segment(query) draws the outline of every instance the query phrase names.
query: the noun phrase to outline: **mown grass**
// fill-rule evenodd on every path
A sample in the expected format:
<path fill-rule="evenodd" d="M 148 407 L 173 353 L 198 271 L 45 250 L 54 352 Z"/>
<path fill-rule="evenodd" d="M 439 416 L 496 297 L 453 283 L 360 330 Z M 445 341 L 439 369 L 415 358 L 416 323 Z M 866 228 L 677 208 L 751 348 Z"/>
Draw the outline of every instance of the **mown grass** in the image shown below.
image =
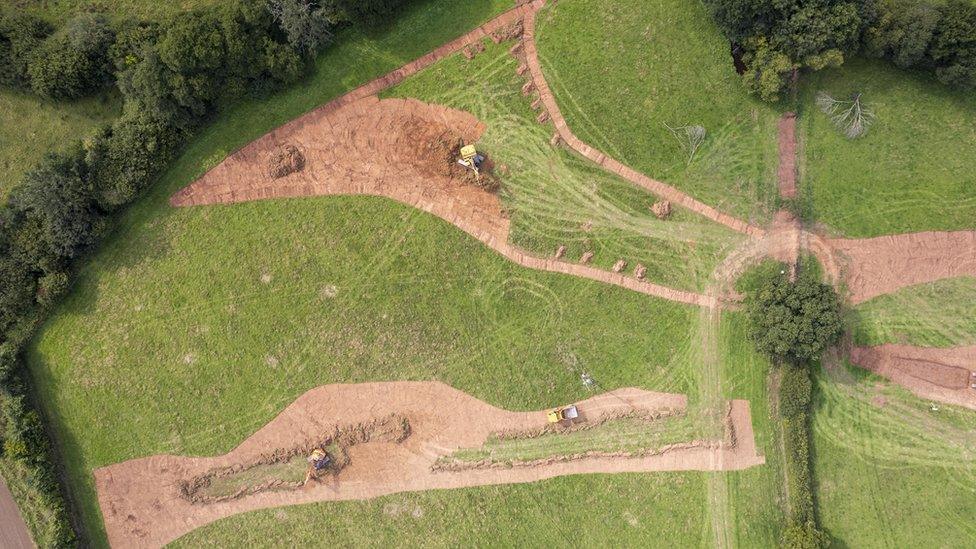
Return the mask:
<path fill-rule="evenodd" d="M 905 71 L 878 61 L 853 58 L 840 68 L 809 75 L 804 88 L 802 127 L 805 152 L 803 181 L 811 190 L 815 218 L 829 229 L 847 236 L 862 237 L 930 230 L 976 229 L 976 176 L 971 168 L 976 161 L 976 100 L 971 93 L 953 91 L 937 82 L 927 73 L 922 74 Z M 866 137 L 853 141 L 847 140 L 814 105 L 815 93 L 820 90 L 826 91 L 836 98 L 845 99 L 855 92 L 862 93 L 862 101 L 877 116 Z"/>
<path fill-rule="evenodd" d="M 25 173 L 49 151 L 62 150 L 71 143 L 88 135 L 98 126 L 108 122 L 117 115 L 120 107 L 118 99 L 113 95 L 95 97 L 68 103 L 52 103 L 22 92 L 0 88 L 0 201 L 4 200 L 11 188 L 18 184 Z"/>
<path fill-rule="evenodd" d="M 692 441 L 699 437 L 700 427 L 696 421 L 687 415 L 681 415 L 650 420 L 642 418 L 622 418 L 612 419 L 592 428 L 566 432 L 550 432 L 531 437 L 514 438 L 490 436 L 483 446 L 475 448 L 465 448 L 452 453 L 447 459 L 462 462 L 488 460 L 493 462 L 506 463 L 575 455 L 590 452 L 624 452 L 637 455 L 655 450 L 669 444 Z"/>
<path fill-rule="evenodd" d="M 470 62 L 458 54 L 412 77 L 383 96 L 411 97 L 471 112 L 488 126 L 478 145 L 499 165 L 507 166 L 507 174 L 498 174 L 503 183 L 502 199 L 512 221 L 511 242 L 540 256 L 551 256 L 560 245 L 567 246 L 566 259 L 576 260 L 586 251 L 594 251 L 593 264 L 609 270 L 618 259 L 625 259 L 630 273 L 638 262 L 647 267 L 647 280 L 692 291 L 701 289 L 726 251 L 742 240 L 742 236 L 691 212 L 678 208 L 670 219 L 661 222 L 649 210 L 656 197 L 549 142 L 551 128 L 537 124 L 530 99 L 521 96 L 520 89 L 524 79 L 516 75 L 517 60 L 507 53 L 511 44 L 493 44 L 487 40 L 487 49 Z"/>
<path fill-rule="evenodd" d="M 976 531 L 972 512 L 976 505 L 976 412 L 941 404 L 937 406 L 862 370 L 842 365 L 830 373 L 821 372 L 817 380 L 816 410 L 813 421 L 815 457 L 814 464 L 821 522 L 841 547 L 912 547 L 937 545 L 941 547 L 972 547 L 976 542 Z"/>
<path fill-rule="evenodd" d="M 777 158 L 776 139 L 777 108 L 765 105 L 747 95 L 733 68 L 728 41 L 724 40 L 701 3 L 678 0 L 577 0 L 552 4 L 539 14 L 537 46 L 546 77 L 569 125 L 580 139 L 638 170 L 677 187 L 700 200 L 738 216 L 760 222 L 767 221 L 775 207 Z M 693 162 L 687 164 L 687 156 L 665 125 L 675 126 L 702 125 L 707 129 L 708 138 Z"/>
<path fill-rule="evenodd" d="M 900 343 L 931 347 L 947 347 L 976 344 L 976 277 L 958 277 L 907 287 L 892 293 L 873 298 L 852 310 L 851 321 L 852 335 L 856 345 L 880 345 L 886 343 Z"/>

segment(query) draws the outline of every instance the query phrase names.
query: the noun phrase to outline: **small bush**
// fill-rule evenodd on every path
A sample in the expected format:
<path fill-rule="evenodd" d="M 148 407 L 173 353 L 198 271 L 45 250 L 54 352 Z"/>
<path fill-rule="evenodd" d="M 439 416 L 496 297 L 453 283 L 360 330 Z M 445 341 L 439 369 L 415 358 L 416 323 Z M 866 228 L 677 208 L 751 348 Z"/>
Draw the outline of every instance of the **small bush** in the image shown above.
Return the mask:
<path fill-rule="evenodd" d="M 9 12 L 0 13 L 0 85 L 15 87 L 25 87 L 29 84 L 28 65 L 35 52 L 41 45 L 45 37 L 49 35 L 53 29 L 45 22 L 34 16 Z"/>
<path fill-rule="evenodd" d="M 32 56 L 27 68 L 32 90 L 39 95 L 55 99 L 74 99 L 90 94 L 100 89 L 111 80 L 109 48 L 114 40 L 114 34 L 103 16 L 91 14 L 82 14 L 69 21 L 63 28 L 45 40 Z"/>

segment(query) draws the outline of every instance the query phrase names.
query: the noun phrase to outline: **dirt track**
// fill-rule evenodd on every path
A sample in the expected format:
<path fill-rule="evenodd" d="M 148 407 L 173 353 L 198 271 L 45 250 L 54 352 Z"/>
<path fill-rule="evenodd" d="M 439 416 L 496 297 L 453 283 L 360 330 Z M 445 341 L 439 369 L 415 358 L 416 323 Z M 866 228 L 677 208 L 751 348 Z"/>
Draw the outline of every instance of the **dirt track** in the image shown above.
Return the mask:
<path fill-rule="evenodd" d="M 35 547 L 28 529 L 12 496 L 3 479 L 0 477 L 0 548 L 7 549 L 31 549 Z"/>
<path fill-rule="evenodd" d="M 856 304 L 880 295 L 893 292 L 906 286 L 964 275 L 976 276 L 976 231 L 959 231 L 955 232 L 926 232 L 885 236 L 867 239 L 832 239 L 828 241 L 845 273 L 851 301 Z"/>
<path fill-rule="evenodd" d="M 962 406 L 976 410 L 976 390 L 970 387 L 970 383 L 976 383 L 972 373 L 976 372 L 976 346 L 949 348 L 927 348 L 904 345 L 888 344 L 875 347 L 855 347 L 851 352 L 851 361 L 907 388 L 920 397 Z"/>
<path fill-rule="evenodd" d="M 461 447 L 479 447 L 492 432 L 534 429 L 546 425 L 545 411 L 511 412 L 499 409 L 439 382 L 393 382 L 322 386 L 305 393 L 267 425 L 226 455 L 210 458 L 160 455 L 128 461 L 95 470 L 95 481 L 110 543 L 117 547 L 157 547 L 217 519 L 250 510 L 318 501 L 365 499 L 398 492 L 529 482 L 570 474 L 689 470 L 738 470 L 765 463 L 756 451 L 748 401 L 732 401 L 731 417 L 736 443 L 733 448 L 691 447 L 640 458 L 588 458 L 531 467 L 478 469 L 453 472 L 432 472 L 431 466 L 438 458 Z M 409 418 L 412 434 L 400 444 L 370 442 L 350 448 L 350 464 L 339 474 L 337 486 L 314 483 L 298 490 L 259 493 L 220 503 L 192 504 L 181 496 L 178 482 L 220 467 L 252 461 L 277 448 L 288 448 L 333 429 L 334 425 L 364 422 L 394 412 Z M 582 418 L 629 410 L 684 410 L 687 404 L 685 396 L 622 388 L 578 403 Z"/>

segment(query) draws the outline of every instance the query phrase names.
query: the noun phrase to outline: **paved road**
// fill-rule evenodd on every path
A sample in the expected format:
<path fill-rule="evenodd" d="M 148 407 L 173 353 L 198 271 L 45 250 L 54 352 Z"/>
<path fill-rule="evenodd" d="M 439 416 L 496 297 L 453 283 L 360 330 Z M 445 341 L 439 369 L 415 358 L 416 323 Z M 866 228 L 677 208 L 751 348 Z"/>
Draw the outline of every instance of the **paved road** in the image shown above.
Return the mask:
<path fill-rule="evenodd" d="M 7 549 L 34 549 L 34 545 L 26 525 L 23 520 L 10 492 L 2 478 L 0 478 L 0 548 Z"/>

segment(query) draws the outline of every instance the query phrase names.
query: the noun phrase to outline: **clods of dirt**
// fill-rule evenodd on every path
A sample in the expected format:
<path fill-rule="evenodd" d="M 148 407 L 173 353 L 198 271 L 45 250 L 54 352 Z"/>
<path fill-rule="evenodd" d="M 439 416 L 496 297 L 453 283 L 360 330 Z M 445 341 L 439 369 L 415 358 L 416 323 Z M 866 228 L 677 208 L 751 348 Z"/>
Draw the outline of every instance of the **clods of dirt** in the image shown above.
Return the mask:
<path fill-rule="evenodd" d="M 614 263 L 613 268 L 612 267 L 613 272 L 618 273 L 622 272 L 626 267 L 627 263 L 626 261 L 621 259 Z"/>
<path fill-rule="evenodd" d="M 288 144 L 280 147 L 272 151 L 268 160 L 268 175 L 273 179 L 277 179 L 302 170 L 305 165 L 305 157 L 296 146 Z"/>
<path fill-rule="evenodd" d="M 644 265 L 638 263 L 634 270 L 634 277 L 640 280 L 644 279 L 646 275 L 647 269 Z"/>
<path fill-rule="evenodd" d="M 567 248 L 565 245 L 560 245 L 557 249 L 554 255 L 555 260 L 556 259 L 560 259 L 565 255 Z"/>
<path fill-rule="evenodd" d="M 593 252 L 589 251 L 585 251 L 582 255 L 579 262 L 582 264 L 588 264 L 594 256 Z"/>
<path fill-rule="evenodd" d="M 651 212 L 659 219 L 664 220 L 668 218 L 671 214 L 672 210 L 671 202 L 667 200 L 656 201 L 651 207 Z"/>

